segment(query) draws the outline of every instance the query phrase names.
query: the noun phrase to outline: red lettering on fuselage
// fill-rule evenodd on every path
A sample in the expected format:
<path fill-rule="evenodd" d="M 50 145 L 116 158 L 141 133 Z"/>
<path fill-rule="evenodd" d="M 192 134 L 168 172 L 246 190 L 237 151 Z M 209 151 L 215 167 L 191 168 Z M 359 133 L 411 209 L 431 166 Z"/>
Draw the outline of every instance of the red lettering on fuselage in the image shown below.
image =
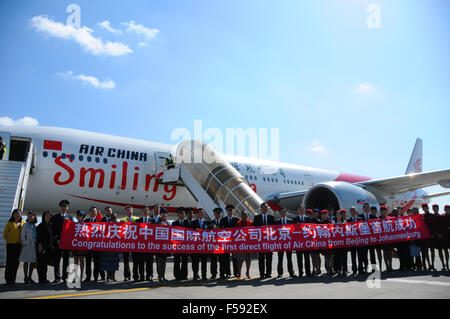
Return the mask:
<path fill-rule="evenodd" d="M 81 167 L 79 171 L 79 187 L 86 187 L 86 178 L 90 178 L 87 187 L 94 188 L 103 189 L 106 182 L 110 190 L 116 188 L 117 165 L 112 163 L 109 181 L 104 181 L 108 178 L 104 169 L 100 168 L 91 168 Z M 154 184 L 151 190 L 154 193 L 158 192 L 159 188 L 159 182 L 163 175 L 163 171 L 157 174 L 158 175 L 146 174 L 139 179 L 140 172 L 138 166 L 135 166 L 131 188 L 135 192 L 138 188 L 139 181 L 144 181 L 144 191 L 149 192 L 151 185 L 151 181 L 154 180 Z M 74 181 L 76 173 L 67 163 L 63 163 L 61 155 L 60 157 L 55 158 L 54 163 L 64 171 L 55 172 L 54 179 L 55 184 L 62 186 L 67 185 Z M 163 194 L 163 200 L 170 201 L 175 197 L 177 190 L 176 185 L 164 185 L 163 190 L 165 194 Z M 121 166 L 122 166 L 120 189 L 125 190 L 127 187 L 127 178 L 128 162 L 124 161 Z M 65 179 L 61 179 L 64 172 L 70 175 Z M 70 158 L 67 159 L 72 162 Z M 96 180 L 98 180 L 96 185 Z"/>
<path fill-rule="evenodd" d="M 80 168 L 80 177 L 79 186 L 84 188 L 85 184 L 85 177 L 87 173 L 90 173 L 90 178 L 88 186 L 90 188 L 94 188 L 95 178 L 98 172 L 99 176 L 98 188 L 103 188 L 105 176 L 105 173 L 103 169 L 96 169 L 90 168 L 88 169 L 84 168 Z"/>
<path fill-rule="evenodd" d="M 61 161 L 62 157 L 60 156 L 56 158 L 55 159 L 55 164 L 59 166 L 65 170 L 69 175 L 69 176 L 65 181 L 61 181 L 60 178 L 62 174 L 61 172 L 57 172 L 54 176 L 54 182 L 58 185 L 66 185 L 72 182 L 74 178 L 74 172 L 69 166 L 65 164 Z M 73 162 L 71 161 L 73 160 L 69 159 L 70 162 Z"/>

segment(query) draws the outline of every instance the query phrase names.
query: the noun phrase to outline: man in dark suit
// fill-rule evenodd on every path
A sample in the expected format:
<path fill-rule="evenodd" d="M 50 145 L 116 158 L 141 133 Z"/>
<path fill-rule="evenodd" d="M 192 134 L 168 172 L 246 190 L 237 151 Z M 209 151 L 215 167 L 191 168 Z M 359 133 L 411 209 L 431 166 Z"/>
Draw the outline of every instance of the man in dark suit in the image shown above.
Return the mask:
<path fill-rule="evenodd" d="M 193 228 L 193 223 L 194 219 L 193 217 L 194 213 L 194 209 L 190 207 L 186 207 L 185 210 L 186 217 L 185 222 L 185 227 L 192 228 Z M 194 263 L 193 265 L 194 254 L 190 253 L 192 254 L 187 254 L 188 260 L 188 264 L 189 262 L 189 258 L 191 261 L 191 268 L 194 273 Z M 187 269 L 186 268 L 185 273 L 187 273 Z"/>
<path fill-rule="evenodd" d="M 207 262 L 208 254 L 204 253 L 193 253 L 192 256 L 192 265 L 194 276 L 194 280 L 198 280 L 200 278 L 198 274 L 199 270 L 199 265 L 201 261 L 201 267 L 202 279 L 205 280 L 207 279 Z M 192 220 L 192 227 L 195 229 L 207 229 L 208 225 L 206 220 L 204 220 L 204 208 L 197 208 L 197 219 Z"/>
<path fill-rule="evenodd" d="M 111 207 L 107 206 L 108 207 L 105 207 L 104 211 L 105 215 L 101 220 L 101 222 L 109 222 L 112 216 L 113 212 Z"/>
<path fill-rule="evenodd" d="M 352 268 L 353 275 L 356 275 L 359 270 L 360 274 L 363 271 L 361 257 L 362 259 L 361 247 L 352 247 L 348 250 L 351 252 Z M 357 215 L 357 211 L 355 207 L 351 207 L 350 210 L 351 217 L 346 221 L 349 222 L 354 222 L 359 221 L 362 219 Z M 358 264 L 359 262 L 359 266 L 358 268 Z"/>
<path fill-rule="evenodd" d="M 362 246 L 360 249 L 361 257 L 359 262 L 360 272 L 367 273 L 368 263 L 368 253 L 370 249 L 370 256 L 371 264 L 376 264 L 375 256 L 375 252 L 373 248 L 369 248 L 368 246 Z M 372 215 L 370 212 L 370 207 L 368 203 L 365 203 L 363 206 L 364 213 L 359 215 L 360 219 L 366 221 L 370 220 L 371 219 L 376 219 L 376 216 Z M 372 271 L 375 271 L 375 268 L 373 268 Z"/>
<path fill-rule="evenodd" d="M 283 207 L 281 207 L 279 211 L 280 216 L 281 218 L 276 223 L 276 224 L 281 225 L 292 224 L 293 222 L 292 220 L 287 218 L 286 215 L 287 209 Z M 292 260 L 292 251 L 286 251 L 286 256 L 288 268 L 288 271 L 290 275 L 290 277 L 295 278 L 297 277 L 294 273 L 293 265 Z M 278 276 L 277 278 L 281 278 L 283 274 L 283 257 L 285 252 L 283 251 L 279 251 L 278 254 L 278 264 L 277 268 Z"/>
<path fill-rule="evenodd" d="M 66 282 L 67 276 L 67 268 L 69 265 L 70 250 L 65 250 L 59 249 L 60 242 L 62 229 L 63 224 L 65 219 L 73 220 L 72 216 L 67 213 L 69 208 L 69 202 L 66 200 L 61 200 L 59 204 L 60 211 L 52 216 L 51 221 L 51 225 L 54 242 L 55 252 L 55 257 L 54 274 L 55 278 L 54 283 L 58 283 L 61 279 Z M 63 259 L 63 274 L 61 278 L 60 267 L 61 256 Z"/>
<path fill-rule="evenodd" d="M 272 260 L 272 252 L 267 252 L 265 253 L 258 253 L 259 265 L 260 277 L 261 279 L 266 278 L 271 278 Z M 263 202 L 260 206 L 261 210 L 261 214 L 255 216 L 253 221 L 255 226 L 275 225 L 275 221 L 273 216 L 267 214 L 269 208 L 266 202 Z"/>
<path fill-rule="evenodd" d="M 178 253 L 174 253 L 174 264 L 173 271 L 175 279 L 176 280 L 183 280 L 187 279 L 188 273 L 187 267 L 188 261 L 188 254 L 183 253 L 183 254 Z M 183 207 L 179 207 L 177 211 L 178 217 L 178 219 L 172 223 L 172 226 L 183 227 L 187 228 L 185 218 L 184 220 L 185 214 L 185 208 Z"/>
<path fill-rule="evenodd" d="M 159 208 L 161 207 L 157 204 L 153 206 L 152 211 L 152 215 L 151 217 L 153 221 L 152 222 L 152 223 L 157 224 L 159 223 L 161 218 L 161 214 L 163 211 L 167 213 L 168 213 L 166 208 Z"/>
<path fill-rule="evenodd" d="M 232 259 L 233 267 L 233 273 L 235 277 L 239 277 L 237 264 L 236 260 L 231 258 L 230 253 L 225 253 L 220 255 L 220 262 L 221 272 L 220 270 L 221 276 L 221 280 L 231 276 L 230 259 Z M 239 220 L 234 214 L 234 205 L 228 204 L 225 209 L 226 209 L 227 216 L 223 217 L 221 220 L 220 228 L 234 228 Z"/>
<path fill-rule="evenodd" d="M 99 272 L 100 260 L 100 252 L 96 251 L 88 250 L 86 253 L 86 277 L 84 282 L 90 282 L 91 278 L 92 270 L 91 265 L 92 261 L 94 265 L 93 272 L 94 282 L 98 282 L 99 273 L 102 280 L 105 280 L 105 272 Z M 91 223 L 98 222 L 97 217 L 96 219 L 97 213 L 97 207 L 90 207 L 89 212 L 89 217 L 86 217 L 83 222 L 86 223 Z"/>
<path fill-rule="evenodd" d="M 298 250 L 296 251 L 298 270 L 299 268 L 299 277 L 303 277 L 303 262 L 304 260 L 305 273 L 307 277 L 311 276 L 310 252 L 311 251 L 304 251 Z M 297 216 L 293 219 L 293 223 L 296 224 L 310 223 L 311 219 L 307 216 L 305 215 L 305 211 L 304 207 L 300 205 L 297 209 L 297 212 L 298 216 Z"/>
<path fill-rule="evenodd" d="M 220 228 L 220 224 L 222 217 L 223 212 L 222 208 L 218 207 L 217 207 L 213 209 L 214 216 L 214 220 L 210 221 L 208 227 L 210 229 L 218 229 Z M 218 269 L 217 264 L 221 259 L 221 254 L 217 254 L 213 253 L 210 255 L 211 263 L 211 267 L 210 265 L 211 273 L 211 279 L 215 279 L 218 273 Z M 226 273 L 221 273 L 221 277 L 225 278 Z M 220 268 L 221 272 L 223 270 L 221 266 Z"/>
<path fill-rule="evenodd" d="M 144 281 L 144 276 L 146 281 L 153 282 L 153 269 L 154 253 L 138 253 L 139 271 L 140 281 Z M 147 206 L 142 207 L 142 217 L 137 221 L 140 223 L 149 224 L 153 223 L 153 219 L 149 215 L 151 209 Z"/>

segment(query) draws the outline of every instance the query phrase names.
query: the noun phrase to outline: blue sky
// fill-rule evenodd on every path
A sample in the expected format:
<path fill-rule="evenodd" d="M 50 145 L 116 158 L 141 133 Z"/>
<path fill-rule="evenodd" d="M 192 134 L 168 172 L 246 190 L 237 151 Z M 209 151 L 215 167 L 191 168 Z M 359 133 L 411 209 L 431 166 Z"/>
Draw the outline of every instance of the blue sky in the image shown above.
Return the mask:
<path fill-rule="evenodd" d="M 450 112 L 450 2 L 410 0 L 386 1 L 369 0 L 321 1 L 119 1 L 44 1 L 6 0 L 0 2 L 0 111 L 0 116 L 17 120 L 27 116 L 36 119 L 40 125 L 68 127 L 173 144 L 170 133 L 177 127 L 193 128 L 194 120 L 203 120 L 203 128 L 280 128 L 280 161 L 353 173 L 378 178 L 404 174 L 416 137 L 424 139 L 424 171 L 450 168 L 449 126 Z M 72 37 L 65 28 L 68 13 L 66 9 L 72 2 L 80 6 L 81 27 L 91 29 Z M 379 6 L 381 21 L 380 28 L 368 28 L 366 9 L 371 2 Z M 450 202 L 448 196 L 435 201 L 442 205 Z M 429 192 L 441 191 L 441 187 L 432 187 Z M 109 22 L 109 31 L 99 23 Z"/>

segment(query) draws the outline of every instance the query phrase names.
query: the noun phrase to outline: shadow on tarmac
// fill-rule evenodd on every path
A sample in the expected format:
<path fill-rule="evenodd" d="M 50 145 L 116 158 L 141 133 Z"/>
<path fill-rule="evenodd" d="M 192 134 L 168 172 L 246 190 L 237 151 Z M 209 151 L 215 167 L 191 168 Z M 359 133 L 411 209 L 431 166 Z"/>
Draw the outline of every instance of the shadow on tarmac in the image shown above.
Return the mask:
<path fill-rule="evenodd" d="M 262 286 L 269 286 L 273 285 L 278 286 L 307 283 L 320 283 L 325 284 L 355 282 L 365 282 L 371 274 L 367 274 L 342 276 L 329 276 L 325 274 L 313 277 L 307 277 L 293 278 L 285 276 L 281 278 L 274 277 L 262 279 L 253 276 L 250 280 L 244 277 L 240 280 L 234 277 L 222 280 L 218 279 L 198 280 L 186 280 L 180 281 L 172 280 L 161 283 L 157 281 L 149 282 L 145 281 L 141 282 L 127 281 L 105 282 L 101 281 L 97 282 L 81 282 L 81 288 L 69 288 L 65 282 L 42 284 L 31 284 L 17 283 L 13 285 L 8 285 L 4 284 L 0 285 L 0 291 L 5 292 L 10 291 L 12 292 L 50 290 L 56 292 L 69 290 L 73 293 L 95 290 L 104 291 L 146 288 L 152 289 L 157 288 L 173 288 L 178 287 L 201 286 L 208 288 L 220 287 L 233 288 L 243 286 L 251 286 L 255 287 Z M 450 277 L 450 272 L 446 271 L 394 271 L 392 272 L 382 272 L 379 278 L 382 280 L 390 278 L 411 278 L 423 276 L 442 277 Z"/>

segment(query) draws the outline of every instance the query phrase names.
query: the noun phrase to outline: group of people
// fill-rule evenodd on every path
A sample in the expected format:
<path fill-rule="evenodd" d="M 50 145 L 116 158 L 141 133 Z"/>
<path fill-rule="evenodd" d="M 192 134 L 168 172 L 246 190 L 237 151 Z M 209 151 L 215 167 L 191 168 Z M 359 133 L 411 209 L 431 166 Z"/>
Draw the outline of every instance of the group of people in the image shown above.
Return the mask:
<path fill-rule="evenodd" d="M 66 199 L 59 202 L 59 212 L 53 215 L 48 211 L 43 213 L 41 223 L 36 226 L 37 220 L 35 211 L 29 211 L 25 221 L 19 208 L 14 210 L 6 226 L 3 234 L 7 244 L 7 255 L 5 278 L 7 284 L 15 283 L 19 262 L 23 263 L 25 283 L 34 283 L 32 275 L 36 264 L 39 283 L 49 283 L 47 276 L 48 265 L 54 266 L 54 283 L 67 280 L 70 254 L 74 255 L 74 263 L 80 267 L 83 282 L 116 281 L 115 274 L 119 269 L 120 255 L 122 255 L 125 281 L 153 281 L 153 264 L 155 260 L 158 281 L 166 282 L 166 271 L 167 253 L 114 252 L 108 251 L 76 250 L 72 251 L 59 248 L 63 223 L 65 219 L 74 220 L 69 213 L 69 203 Z M 422 204 L 423 216 L 431 235 L 428 239 L 400 242 L 392 244 L 373 245 L 334 249 L 295 251 L 298 269 L 298 276 L 294 270 L 292 259 L 293 251 L 278 251 L 277 278 L 283 277 L 283 262 L 286 255 L 288 274 L 293 278 L 305 276 L 320 276 L 323 254 L 327 276 L 335 275 L 348 276 L 348 253 L 350 253 L 352 275 L 367 274 L 369 261 L 373 272 L 378 261 L 379 270 L 382 271 L 384 262 L 386 271 L 392 271 L 392 257 L 398 255 L 401 271 L 422 270 L 434 270 L 435 252 L 437 248 L 443 271 L 449 271 L 450 206 L 446 205 L 444 214 L 439 214 L 439 205 L 432 205 L 433 213 L 431 213 L 427 204 Z M 98 209 L 92 206 L 87 212 L 76 211 L 76 223 L 105 222 L 128 222 L 161 224 L 196 229 L 209 229 L 288 224 L 340 224 L 357 221 L 375 219 L 386 219 L 399 216 L 419 214 L 417 207 L 406 211 L 401 208 L 393 209 L 389 215 L 386 206 L 380 206 L 380 214 L 377 218 L 377 207 L 371 207 L 367 203 L 363 205 L 364 214 L 359 214 L 354 206 L 349 209 L 350 217 L 345 209 L 335 211 L 331 206 L 323 210 L 298 208 L 296 217 L 292 219 L 287 217 L 287 208 L 279 209 L 280 218 L 275 220 L 274 216 L 268 214 L 269 208 L 267 203 L 261 203 L 261 213 L 255 216 L 253 222 L 248 219 L 248 211 L 240 211 L 241 218 L 237 218 L 234 205 L 227 205 L 225 215 L 221 207 L 213 209 L 214 219 L 206 221 L 204 209 L 198 208 L 194 219 L 194 209 L 179 207 L 177 211 L 178 218 L 172 222 L 167 219 L 168 211 L 160 206 L 143 206 L 140 217 L 134 215 L 133 207 L 129 206 L 125 207 L 125 218 L 119 219 L 110 206 L 104 209 L 104 215 L 100 220 Z M 233 275 L 241 280 L 244 260 L 246 265 L 246 277 L 250 279 L 251 260 L 258 259 L 260 278 L 270 278 L 272 274 L 272 252 L 221 254 L 191 253 L 173 253 L 173 275 L 176 280 L 188 280 L 188 264 L 191 259 L 192 280 L 207 279 L 208 260 L 210 264 L 210 279 L 227 279 Z M 62 273 L 60 268 L 62 258 Z"/>

